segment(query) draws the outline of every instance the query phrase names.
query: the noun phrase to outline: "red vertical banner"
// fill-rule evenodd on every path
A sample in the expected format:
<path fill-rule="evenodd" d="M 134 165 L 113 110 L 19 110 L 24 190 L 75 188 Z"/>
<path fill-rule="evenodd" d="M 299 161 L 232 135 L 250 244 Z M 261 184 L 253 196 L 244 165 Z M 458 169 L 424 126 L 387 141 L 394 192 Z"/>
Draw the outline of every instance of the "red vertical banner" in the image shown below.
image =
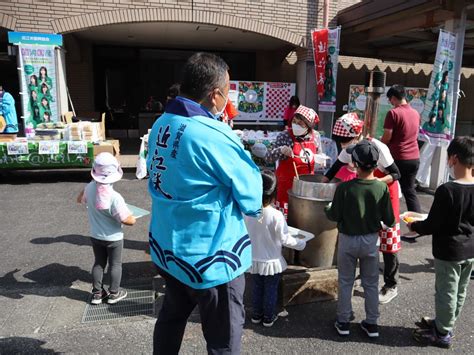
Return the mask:
<path fill-rule="evenodd" d="M 325 89 L 324 82 L 325 84 L 325 77 L 326 61 L 328 53 L 328 29 L 324 29 L 320 30 L 311 30 L 312 39 L 313 53 L 315 68 L 316 82 L 318 97 L 319 101 L 323 97 Z"/>

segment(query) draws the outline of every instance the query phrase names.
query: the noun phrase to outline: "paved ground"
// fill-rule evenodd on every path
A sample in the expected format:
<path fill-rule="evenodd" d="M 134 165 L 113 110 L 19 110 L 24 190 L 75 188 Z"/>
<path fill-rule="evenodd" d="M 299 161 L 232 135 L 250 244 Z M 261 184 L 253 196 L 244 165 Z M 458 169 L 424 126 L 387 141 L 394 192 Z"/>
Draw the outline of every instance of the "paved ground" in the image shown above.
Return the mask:
<path fill-rule="evenodd" d="M 90 271 L 93 259 L 88 237 L 88 225 L 84 208 L 74 203 L 75 197 L 89 178 L 88 172 L 69 171 L 65 172 L 19 172 L 8 174 L 0 173 L 0 238 L 2 245 L 0 263 L 0 354 L 108 353 L 129 354 L 150 353 L 154 320 L 145 316 L 99 323 L 82 324 L 81 320 L 89 293 L 91 280 Z M 243 339 L 243 353 L 253 354 L 284 353 L 294 354 L 323 353 L 427 353 L 442 352 L 438 349 L 419 347 L 411 338 L 414 322 L 420 315 L 433 315 L 434 277 L 432 263 L 430 237 L 423 237 L 412 243 L 404 243 L 401 255 L 401 283 L 399 297 L 389 304 L 381 307 L 380 329 L 381 337 L 375 341 L 368 340 L 354 322 L 350 338 L 339 338 L 332 327 L 335 313 L 335 302 L 328 302 L 289 307 L 289 317 L 279 320 L 271 330 L 247 322 Z M 148 283 L 154 273 L 147 250 L 147 227 L 149 219 L 145 217 L 133 227 L 126 227 L 123 284 L 137 284 Z M 474 345 L 474 288 L 471 284 L 464 311 L 457 323 L 454 351 L 460 353 L 470 353 Z M 133 174 L 126 174 L 125 179 L 115 186 L 129 203 L 148 209 L 151 205 L 146 192 L 146 181 L 136 181 Z M 188 324 L 182 348 L 182 354 L 205 353 L 205 344 L 202 337 L 199 323 L 194 319 Z M 363 316 L 363 297 L 357 289 L 353 304 L 358 322 Z M 421 195 L 423 206 L 428 209 L 432 196 Z"/>

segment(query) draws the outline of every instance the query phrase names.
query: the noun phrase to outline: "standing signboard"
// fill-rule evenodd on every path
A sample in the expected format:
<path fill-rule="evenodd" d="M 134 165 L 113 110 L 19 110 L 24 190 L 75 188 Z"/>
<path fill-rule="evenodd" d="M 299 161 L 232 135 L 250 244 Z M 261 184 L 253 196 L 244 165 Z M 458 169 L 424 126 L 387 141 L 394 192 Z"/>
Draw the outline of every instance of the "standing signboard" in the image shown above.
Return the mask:
<path fill-rule="evenodd" d="M 436 55 L 429 87 L 427 98 L 422 116 L 422 122 L 420 132 L 420 136 L 430 144 L 435 146 L 448 145 L 454 132 L 452 112 L 453 103 L 454 73 L 454 68 L 456 48 L 456 35 L 446 31 L 440 30 Z"/>
<path fill-rule="evenodd" d="M 311 30 L 311 34 L 315 67 L 316 82 L 319 106 L 319 112 L 336 112 L 336 88 L 338 61 L 339 49 L 340 27 L 334 29 Z"/>
<path fill-rule="evenodd" d="M 22 109 L 25 129 L 34 128 L 40 123 L 55 122 L 59 120 L 60 114 L 58 106 L 58 79 L 56 70 L 57 66 L 57 60 L 55 48 L 62 45 L 62 36 L 54 34 L 14 32 L 9 32 L 9 42 L 18 46 L 18 50 L 20 77 L 20 83 L 22 99 Z"/>

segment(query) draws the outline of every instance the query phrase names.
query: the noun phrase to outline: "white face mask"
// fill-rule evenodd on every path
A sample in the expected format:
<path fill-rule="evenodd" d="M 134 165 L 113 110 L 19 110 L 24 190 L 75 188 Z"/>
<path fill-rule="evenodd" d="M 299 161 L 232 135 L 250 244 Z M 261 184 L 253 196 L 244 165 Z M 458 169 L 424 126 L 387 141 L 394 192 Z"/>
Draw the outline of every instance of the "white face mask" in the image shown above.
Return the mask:
<path fill-rule="evenodd" d="M 214 114 L 214 117 L 219 120 L 222 115 L 224 112 L 227 105 L 228 99 L 228 97 L 222 94 L 222 93 L 219 89 L 219 93 L 224 99 L 225 97 L 225 102 L 221 110 L 220 110 Z M 217 106 L 216 107 L 217 109 Z"/>
<path fill-rule="evenodd" d="M 292 123 L 292 127 L 293 133 L 295 136 L 302 136 L 306 135 L 307 131 L 308 131 L 307 128 L 304 128 L 299 125 L 295 123 Z"/>

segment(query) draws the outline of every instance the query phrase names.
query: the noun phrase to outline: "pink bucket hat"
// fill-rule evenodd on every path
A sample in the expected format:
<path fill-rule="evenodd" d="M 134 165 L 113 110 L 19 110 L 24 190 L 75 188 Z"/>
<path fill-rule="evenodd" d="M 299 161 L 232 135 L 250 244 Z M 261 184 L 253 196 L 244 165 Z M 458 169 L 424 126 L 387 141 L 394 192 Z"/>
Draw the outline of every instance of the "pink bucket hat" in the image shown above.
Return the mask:
<path fill-rule="evenodd" d="M 117 159 L 111 154 L 107 152 L 104 152 L 97 155 L 94 161 L 93 166 L 91 173 L 94 180 L 100 183 L 105 184 L 111 184 L 116 182 L 120 180 L 123 176 L 123 172 Z"/>
<path fill-rule="evenodd" d="M 308 123 L 312 126 L 320 122 L 319 117 L 316 112 L 312 109 L 308 107 L 301 105 L 296 109 L 295 113 L 300 115 L 307 120 Z"/>
<path fill-rule="evenodd" d="M 332 134 L 337 136 L 344 137 L 358 137 L 362 131 L 363 126 L 365 121 L 360 120 L 356 113 L 351 112 L 346 114 L 345 114 L 336 120 L 333 129 Z"/>

